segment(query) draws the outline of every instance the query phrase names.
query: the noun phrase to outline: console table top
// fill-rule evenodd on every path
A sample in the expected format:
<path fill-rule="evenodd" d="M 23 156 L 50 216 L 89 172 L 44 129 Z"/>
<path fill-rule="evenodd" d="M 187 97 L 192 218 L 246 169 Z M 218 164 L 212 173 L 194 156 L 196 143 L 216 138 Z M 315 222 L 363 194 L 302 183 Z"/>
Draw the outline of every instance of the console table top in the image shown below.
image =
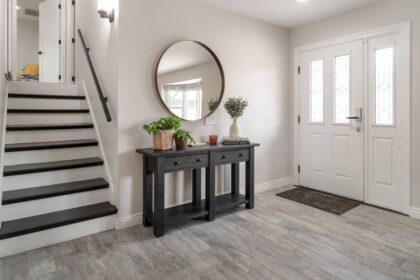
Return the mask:
<path fill-rule="evenodd" d="M 159 157 L 174 156 L 187 155 L 214 151 L 215 152 L 220 151 L 237 150 L 260 146 L 261 145 L 257 143 L 253 143 L 244 145 L 224 145 L 220 143 L 217 145 L 209 145 L 201 146 L 189 147 L 185 150 L 175 150 L 175 149 L 163 151 L 159 151 L 152 149 L 154 148 L 137 149 L 136 152 L 144 155 L 150 157 Z"/>

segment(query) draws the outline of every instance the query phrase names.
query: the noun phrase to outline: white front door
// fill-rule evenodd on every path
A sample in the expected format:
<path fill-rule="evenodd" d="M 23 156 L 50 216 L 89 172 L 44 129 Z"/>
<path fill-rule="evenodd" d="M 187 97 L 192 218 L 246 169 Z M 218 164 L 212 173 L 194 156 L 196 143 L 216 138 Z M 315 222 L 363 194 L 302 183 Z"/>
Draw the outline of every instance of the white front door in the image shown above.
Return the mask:
<path fill-rule="evenodd" d="M 409 97 L 404 87 L 404 80 L 411 75 L 406 70 L 405 60 L 407 50 L 403 49 L 406 43 L 401 34 L 389 36 L 368 40 L 368 55 L 369 59 L 368 68 L 369 77 L 368 82 L 369 111 L 368 126 L 368 188 L 366 200 L 368 203 L 402 212 L 407 212 L 409 206 L 410 166 L 409 144 L 410 118 L 410 110 Z"/>
<path fill-rule="evenodd" d="M 358 40 L 352 42 L 302 53 L 300 57 L 300 148 L 300 185 L 326 192 L 358 200 L 364 200 L 363 175 L 364 166 L 363 151 L 364 132 L 363 127 L 363 95 L 364 89 L 363 40 Z"/>
<path fill-rule="evenodd" d="M 40 82 L 55 83 L 60 82 L 59 76 L 60 74 L 60 52 L 61 44 L 59 44 L 61 27 L 60 22 L 60 11 L 59 6 L 62 0 L 47 0 L 39 4 L 39 30 L 40 34 L 39 43 L 39 49 L 40 53 L 39 58 L 40 78 Z"/>

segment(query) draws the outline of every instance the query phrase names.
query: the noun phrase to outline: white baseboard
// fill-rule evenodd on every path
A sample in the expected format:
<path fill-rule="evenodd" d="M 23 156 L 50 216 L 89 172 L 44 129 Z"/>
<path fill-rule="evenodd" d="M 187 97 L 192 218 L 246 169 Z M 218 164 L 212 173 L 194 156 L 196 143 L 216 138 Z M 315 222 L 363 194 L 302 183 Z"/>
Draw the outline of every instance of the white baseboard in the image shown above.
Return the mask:
<path fill-rule="evenodd" d="M 410 209 L 410 214 L 409 212 L 410 217 L 417 219 L 420 219 L 420 208 L 412 207 Z"/>
<path fill-rule="evenodd" d="M 127 228 L 138 225 L 142 223 L 142 212 L 134 214 L 128 216 L 120 217 L 119 216 L 116 220 L 116 224 L 115 226 L 116 230 L 119 230 Z"/>
<path fill-rule="evenodd" d="M 140 225 L 142 222 L 142 212 L 138 213 L 126 216 L 117 218 L 115 228 L 118 230 L 123 229 L 134 226 Z M 291 185 L 292 183 L 292 178 L 283 178 L 255 185 L 255 193 L 259 193 L 273 189 Z M 179 206 L 186 203 L 190 203 L 192 201 L 188 201 L 174 205 L 169 206 L 172 207 Z M 243 192 L 246 190 L 243 188 L 241 188 L 241 192 Z"/>

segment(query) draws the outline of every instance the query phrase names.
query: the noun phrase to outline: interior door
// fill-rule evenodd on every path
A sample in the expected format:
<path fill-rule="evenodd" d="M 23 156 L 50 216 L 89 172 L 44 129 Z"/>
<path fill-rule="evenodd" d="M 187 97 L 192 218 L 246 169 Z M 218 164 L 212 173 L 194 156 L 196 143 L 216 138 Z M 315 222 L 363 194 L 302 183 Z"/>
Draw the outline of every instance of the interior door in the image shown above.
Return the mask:
<path fill-rule="evenodd" d="M 363 41 L 359 40 L 348 43 L 319 49 L 301 54 L 300 59 L 301 72 L 300 79 L 300 184 L 307 187 L 362 201 L 364 200 L 363 174 L 363 142 L 364 138 L 363 125 L 363 82 L 363 74 L 364 70 L 363 61 Z"/>
<path fill-rule="evenodd" d="M 55 83 L 60 82 L 59 76 L 60 74 L 60 52 L 61 44 L 59 44 L 61 26 L 60 15 L 61 11 L 59 7 L 61 0 L 47 0 L 39 4 L 39 30 L 40 34 L 39 43 L 39 54 L 40 82 Z"/>
<path fill-rule="evenodd" d="M 372 39 L 368 41 L 369 67 L 369 102 L 370 106 L 368 143 L 369 147 L 368 157 L 369 161 L 368 170 L 368 183 L 367 202 L 376 205 L 402 212 L 406 212 L 409 205 L 410 168 L 409 163 L 410 156 L 407 152 L 409 144 L 410 118 L 409 113 L 410 109 L 409 100 L 403 86 L 405 77 L 411 74 L 406 72 L 406 68 L 403 63 L 405 55 L 402 45 L 403 40 L 400 34 Z"/>

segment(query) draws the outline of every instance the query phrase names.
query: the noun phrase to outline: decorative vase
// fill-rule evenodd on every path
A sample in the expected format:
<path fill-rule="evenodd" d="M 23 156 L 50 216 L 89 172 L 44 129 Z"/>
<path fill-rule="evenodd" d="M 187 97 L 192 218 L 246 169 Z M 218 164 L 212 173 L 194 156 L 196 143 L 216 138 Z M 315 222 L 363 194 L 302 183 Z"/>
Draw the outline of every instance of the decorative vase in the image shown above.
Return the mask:
<path fill-rule="evenodd" d="M 180 140 L 182 139 L 175 138 L 176 150 L 186 150 L 188 146 L 188 140 Z"/>
<path fill-rule="evenodd" d="M 230 128 L 230 137 L 240 137 L 241 131 L 240 133 L 240 128 L 237 122 L 237 119 L 233 119 L 233 123 Z"/>
<path fill-rule="evenodd" d="M 157 150 L 170 150 L 172 149 L 173 141 L 173 137 L 174 131 L 172 130 L 161 130 L 163 131 L 158 131 L 157 133 L 153 135 L 154 149 Z"/>

